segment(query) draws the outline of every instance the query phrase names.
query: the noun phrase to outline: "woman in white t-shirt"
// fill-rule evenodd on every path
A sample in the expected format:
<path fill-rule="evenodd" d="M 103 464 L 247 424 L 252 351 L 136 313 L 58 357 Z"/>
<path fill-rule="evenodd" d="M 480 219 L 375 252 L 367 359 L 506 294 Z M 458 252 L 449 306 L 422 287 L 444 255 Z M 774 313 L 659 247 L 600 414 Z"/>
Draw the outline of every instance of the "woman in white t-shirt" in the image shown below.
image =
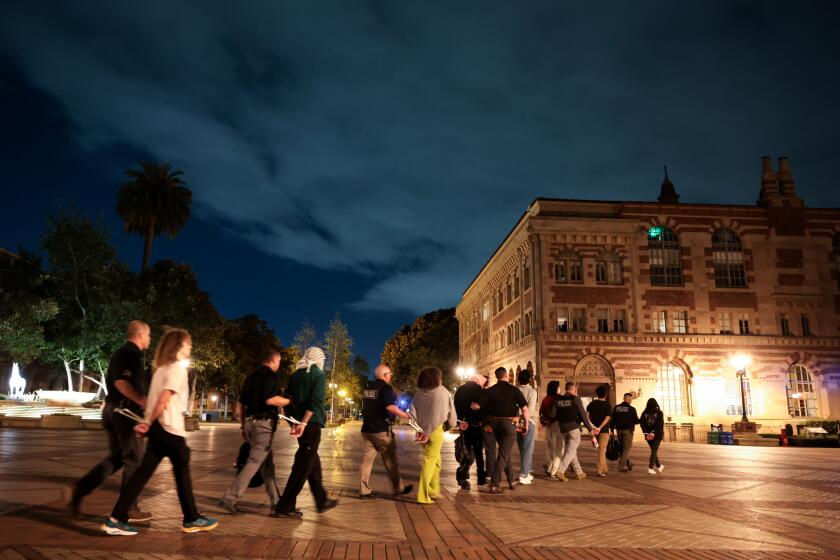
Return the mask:
<path fill-rule="evenodd" d="M 217 520 L 204 517 L 198 512 L 193 493 L 189 467 L 190 448 L 186 445 L 184 415 L 187 408 L 189 386 L 187 368 L 192 347 L 191 337 L 187 331 L 182 329 L 171 329 L 164 334 L 156 349 L 153 365 L 155 369 L 148 394 L 144 421 L 135 426 L 135 432 L 149 436 L 147 448 L 141 464 L 124 486 L 110 517 L 100 528 L 108 535 L 134 535 L 138 533 L 137 529 L 128 524 L 128 509 L 138 496 L 164 457 L 169 457 L 172 466 L 183 517 L 183 532 L 189 533 L 213 530 L 218 524 Z"/>

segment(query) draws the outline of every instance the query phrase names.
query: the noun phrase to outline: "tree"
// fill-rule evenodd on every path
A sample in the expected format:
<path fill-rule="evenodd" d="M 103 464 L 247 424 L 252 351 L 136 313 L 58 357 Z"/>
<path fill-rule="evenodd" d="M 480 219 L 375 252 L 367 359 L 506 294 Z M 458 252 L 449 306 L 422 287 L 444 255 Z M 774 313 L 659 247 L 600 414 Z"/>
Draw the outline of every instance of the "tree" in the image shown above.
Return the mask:
<path fill-rule="evenodd" d="M 135 317 L 137 306 L 132 294 L 133 278 L 117 260 L 107 233 L 100 224 L 94 225 L 90 220 L 78 213 L 61 213 L 48 219 L 48 228 L 42 239 L 41 247 L 47 253 L 49 270 L 44 279 L 44 292 L 57 303 L 57 313 L 46 325 L 45 335 L 48 341 L 48 352 L 63 363 L 67 378 L 68 390 L 73 390 L 72 373 L 79 373 L 78 390 L 82 390 L 87 364 L 96 363 L 102 378 L 103 364 L 123 340 L 125 325 Z"/>
<path fill-rule="evenodd" d="M 370 366 L 368 362 L 364 357 L 360 355 L 356 355 L 353 360 L 351 367 L 352 372 L 358 376 L 363 379 L 367 379 L 370 375 Z"/>
<path fill-rule="evenodd" d="M 342 321 L 339 314 L 336 314 L 323 338 L 326 357 L 325 367 L 327 368 L 328 382 L 337 385 L 336 390 L 343 390 L 347 392 L 345 398 L 360 399 L 363 386 L 361 378 L 352 371 L 350 361 L 352 354 L 352 346 L 353 342 L 346 325 Z M 337 408 L 341 403 L 336 401 L 335 404 Z"/>
<path fill-rule="evenodd" d="M 405 325 L 386 342 L 381 356 L 382 362 L 391 367 L 395 374 L 394 386 L 403 391 L 413 390 L 417 375 L 424 366 L 438 366 L 443 372 L 445 385 L 450 388 L 458 384 L 453 369 L 457 365 L 459 353 L 458 344 L 458 324 L 454 314 L 454 307 L 435 311 L 419 317 L 410 325 Z"/>
<path fill-rule="evenodd" d="M 293 342 L 291 347 L 293 360 L 292 367 L 294 367 L 294 362 L 297 362 L 303 354 L 306 348 L 318 345 L 317 332 L 315 328 L 305 318 L 298 332 L 294 335 Z"/>
<path fill-rule="evenodd" d="M 181 178 L 183 171 L 173 171 L 171 163 L 158 163 L 139 161 L 141 169 L 130 169 L 126 173 L 131 179 L 120 187 L 117 197 L 116 211 L 123 220 L 126 231 L 143 235 L 145 239 L 142 266 L 141 271 L 148 267 L 154 237 L 164 234 L 174 237 L 189 220 L 192 194 Z"/>
<path fill-rule="evenodd" d="M 195 395 L 198 388 L 206 388 L 214 375 L 235 359 L 225 339 L 226 321 L 213 305 L 209 295 L 200 289 L 197 278 L 190 266 L 167 260 L 156 263 L 140 275 L 140 283 L 143 296 L 143 318 L 153 326 L 153 332 L 160 327 L 166 326 L 183 328 L 189 331 L 193 340 L 192 369 L 192 388 L 190 398 L 190 409 L 194 408 Z"/>
<path fill-rule="evenodd" d="M 58 311 L 55 301 L 44 296 L 42 283 L 44 277 L 40 260 L 35 256 L 22 251 L 20 257 L 10 262 L 3 261 L 0 265 L 0 356 L 8 357 L 11 361 L 26 365 L 34 361 L 46 348 L 43 323 L 54 318 Z"/>
<path fill-rule="evenodd" d="M 232 354 L 232 359 L 217 371 L 221 374 L 214 379 L 214 384 L 228 395 L 235 398 L 239 396 L 245 377 L 261 365 L 262 350 L 271 346 L 280 347 L 280 342 L 275 333 L 264 320 L 256 315 L 252 314 L 236 319 L 227 321 L 225 326 L 224 337 L 226 343 Z"/>

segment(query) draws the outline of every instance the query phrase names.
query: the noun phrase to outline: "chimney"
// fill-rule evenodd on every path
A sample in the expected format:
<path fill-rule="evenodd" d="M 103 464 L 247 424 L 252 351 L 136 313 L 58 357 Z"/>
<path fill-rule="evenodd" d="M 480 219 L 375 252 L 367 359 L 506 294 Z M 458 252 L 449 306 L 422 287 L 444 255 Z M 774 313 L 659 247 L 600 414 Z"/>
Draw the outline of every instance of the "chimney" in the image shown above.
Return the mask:
<path fill-rule="evenodd" d="M 664 170 L 665 176 L 661 186 L 661 190 L 660 195 L 657 200 L 661 203 L 670 204 L 675 204 L 679 203 L 679 195 L 677 194 L 674 186 L 668 178 L 667 169 L 665 165 Z"/>
<path fill-rule="evenodd" d="M 779 182 L 782 196 L 787 197 L 795 197 L 796 195 L 795 182 L 790 169 L 789 161 L 787 157 L 781 157 L 778 159 L 779 169 Z"/>
<path fill-rule="evenodd" d="M 761 161 L 762 170 L 761 175 L 761 187 L 760 196 L 758 200 L 758 205 L 763 206 L 772 206 L 774 202 L 778 203 L 781 197 L 778 185 L 778 179 L 772 165 L 772 160 L 770 156 L 762 156 Z"/>

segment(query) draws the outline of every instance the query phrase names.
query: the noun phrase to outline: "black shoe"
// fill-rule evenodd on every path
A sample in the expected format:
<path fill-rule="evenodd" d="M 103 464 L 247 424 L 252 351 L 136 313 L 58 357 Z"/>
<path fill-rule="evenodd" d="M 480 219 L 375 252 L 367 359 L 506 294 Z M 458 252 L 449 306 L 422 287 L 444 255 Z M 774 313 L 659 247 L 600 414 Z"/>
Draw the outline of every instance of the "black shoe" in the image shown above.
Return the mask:
<path fill-rule="evenodd" d="M 401 495 L 405 495 L 411 493 L 413 490 L 413 485 L 409 484 L 403 487 L 402 490 L 396 493 L 395 496 Z"/>
<path fill-rule="evenodd" d="M 463 480 L 465 481 L 461 481 L 458 483 L 461 488 L 465 490 L 469 490 L 471 489 L 471 485 L 469 481 L 467 480 Z"/>
<path fill-rule="evenodd" d="M 322 505 L 317 508 L 318 513 L 323 513 L 331 509 L 335 508 L 338 504 L 338 499 L 326 499 Z"/>
<path fill-rule="evenodd" d="M 503 494 L 504 490 L 498 486 L 493 485 L 491 484 L 489 489 L 489 493 L 494 495 Z"/>
<path fill-rule="evenodd" d="M 480 486 L 483 486 L 487 484 L 487 480 L 485 479 L 479 479 L 477 483 L 479 487 Z"/>
<path fill-rule="evenodd" d="M 632 471 L 633 469 L 633 465 L 632 463 L 628 461 L 627 465 L 628 471 Z"/>
<path fill-rule="evenodd" d="M 299 519 L 303 517 L 303 514 L 301 510 L 292 510 L 294 511 L 286 512 L 274 511 L 269 515 L 272 517 L 286 518 Z"/>
<path fill-rule="evenodd" d="M 517 485 L 518 485 L 518 481 L 509 481 L 508 484 L 510 490 L 514 490 Z"/>
<path fill-rule="evenodd" d="M 359 499 L 370 499 L 375 498 L 375 495 L 372 491 L 371 493 L 365 494 L 359 494 Z"/>
<path fill-rule="evenodd" d="M 227 511 L 232 514 L 236 514 L 240 511 L 235 503 L 224 499 L 219 499 L 219 506 Z"/>

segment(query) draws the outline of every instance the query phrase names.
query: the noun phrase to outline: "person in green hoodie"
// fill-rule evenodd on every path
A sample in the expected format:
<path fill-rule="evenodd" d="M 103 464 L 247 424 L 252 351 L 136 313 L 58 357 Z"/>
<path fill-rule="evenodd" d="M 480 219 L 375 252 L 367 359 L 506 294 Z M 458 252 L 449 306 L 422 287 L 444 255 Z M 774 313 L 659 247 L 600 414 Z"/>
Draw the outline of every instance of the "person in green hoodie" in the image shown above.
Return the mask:
<path fill-rule="evenodd" d="M 310 347 L 305 351 L 299 367 L 291 376 L 288 387 L 288 393 L 292 403 L 286 407 L 287 414 L 300 423 L 292 425 L 291 435 L 298 439 L 299 448 L 295 455 L 290 475 L 283 493 L 275 507 L 273 515 L 277 517 L 301 518 L 302 514 L 296 507 L 296 499 L 303 487 L 304 482 L 308 482 L 319 514 L 336 507 L 338 500 L 328 498 L 322 482 L 321 462 L 318 453 L 322 429 L 325 424 L 325 411 L 326 379 L 323 369 L 325 358 L 324 351 L 316 347 Z"/>

